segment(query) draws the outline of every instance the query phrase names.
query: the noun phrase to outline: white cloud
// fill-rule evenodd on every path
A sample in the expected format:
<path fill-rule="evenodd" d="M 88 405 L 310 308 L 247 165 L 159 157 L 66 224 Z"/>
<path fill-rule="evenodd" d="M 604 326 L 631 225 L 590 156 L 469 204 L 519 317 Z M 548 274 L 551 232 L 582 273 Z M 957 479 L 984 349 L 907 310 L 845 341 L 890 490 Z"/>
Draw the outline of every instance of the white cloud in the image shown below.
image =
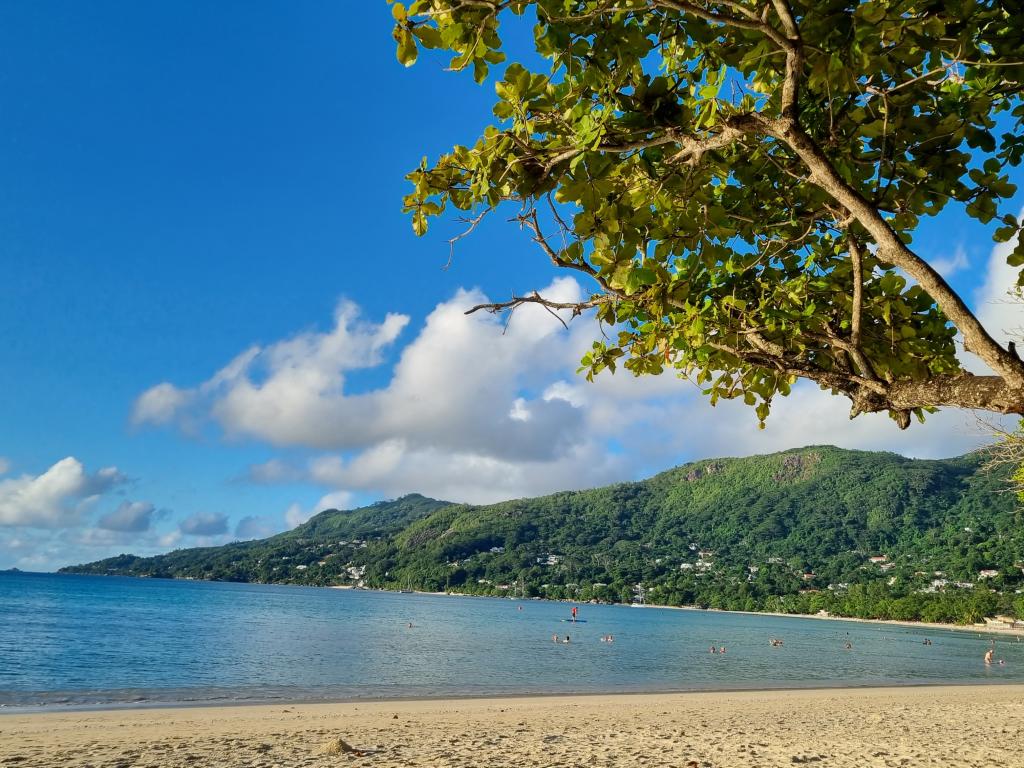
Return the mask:
<path fill-rule="evenodd" d="M 985 280 L 976 292 L 975 301 L 976 313 L 982 324 L 997 341 L 1005 345 L 1009 341 L 1014 341 L 1024 348 L 1024 302 L 1012 293 L 1016 286 L 1020 268 L 1007 265 L 1007 259 L 1014 247 L 1015 242 L 997 244 L 990 253 Z"/>
<path fill-rule="evenodd" d="M 170 549 L 175 547 L 182 540 L 182 532 L 178 529 L 173 530 L 161 535 L 157 540 L 158 546 L 162 549 Z"/>
<path fill-rule="evenodd" d="M 179 530 L 186 535 L 202 537 L 220 536 L 228 531 L 228 523 L 226 514 L 197 512 L 183 519 L 179 524 Z"/>
<path fill-rule="evenodd" d="M 485 503 L 516 497 L 536 495 L 568 488 L 591 487 L 632 477 L 632 463 L 606 451 L 600 440 L 588 440 L 578 447 L 568 449 L 554 459 L 530 461 L 504 459 L 467 452 L 453 452 L 432 448 L 415 448 L 401 441 L 391 441 L 368 450 L 349 461 L 333 456 L 325 456 L 311 462 L 306 473 L 307 481 L 330 487 L 340 485 L 389 497 L 415 492 L 446 500 Z"/>
<path fill-rule="evenodd" d="M 959 245 L 951 256 L 937 258 L 931 261 L 933 268 L 948 279 L 954 274 L 969 266 L 969 261 L 966 250 L 962 245 Z"/>
<path fill-rule="evenodd" d="M 78 524 L 83 512 L 102 495 L 127 480 L 115 467 L 102 469 L 92 474 L 87 473 L 80 461 L 73 457 L 66 457 L 38 476 L 27 475 L 0 480 L 0 525 L 51 528 Z"/>
<path fill-rule="evenodd" d="M 138 398 L 134 405 L 132 419 L 137 424 L 145 423 L 160 424 L 170 423 L 180 411 L 191 399 L 191 394 L 185 391 L 179 390 L 169 383 L 162 383 L 151 388 Z"/>
<path fill-rule="evenodd" d="M 235 539 L 240 540 L 246 540 L 266 538 L 280 532 L 281 528 L 268 518 L 263 516 L 251 515 L 240 519 L 236 525 L 234 535 Z"/>
<path fill-rule="evenodd" d="M 318 501 L 314 507 L 315 513 L 330 509 L 337 510 L 348 510 L 352 508 L 354 501 L 354 495 L 348 491 L 335 491 L 325 495 Z"/>
<path fill-rule="evenodd" d="M 499 319 L 486 315 L 464 316 L 465 307 L 485 300 L 479 293 L 462 291 L 433 311 L 416 339 L 404 348 L 388 385 L 359 395 L 345 392 L 346 373 L 357 368 L 380 365 L 382 351 L 393 344 L 409 318 L 391 313 L 380 325 L 359 321 L 356 306 L 342 301 L 335 315 L 335 326 L 326 333 L 309 332 L 264 348 L 252 348 L 207 381 L 192 389 L 179 389 L 166 382 L 142 394 L 135 404 L 135 421 L 161 424 L 171 418 L 183 428 L 207 418 L 219 423 L 227 435 L 255 438 L 277 445 L 299 445 L 324 449 L 360 450 L 398 438 L 422 448 L 462 450 L 509 458 L 550 458 L 575 439 L 583 425 L 582 415 L 563 399 L 524 398 L 521 389 L 564 365 L 574 335 L 558 333 L 561 326 L 544 311 L 529 307 L 517 313 L 505 333 Z M 570 278 L 554 282 L 546 292 L 557 300 L 578 298 L 579 288 Z"/>
<path fill-rule="evenodd" d="M 292 503 L 285 511 L 284 516 L 286 526 L 290 530 L 305 522 L 315 515 L 327 509 L 347 510 L 353 507 L 354 501 L 354 496 L 350 491 L 338 490 L 325 495 L 308 510 L 297 502 Z"/>
<path fill-rule="evenodd" d="M 408 319 L 392 314 L 381 325 L 360 321 L 353 305 L 341 303 L 331 331 L 306 333 L 283 342 L 246 351 L 209 380 L 187 391 L 188 406 L 174 418 L 178 424 L 214 422 L 229 436 L 246 436 L 271 443 L 323 450 L 305 462 L 270 461 L 250 468 L 250 479 L 265 483 L 310 483 L 323 488 L 391 497 L 414 491 L 455 501 L 483 502 L 633 479 L 687 460 L 714 455 L 748 455 L 815 443 L 835 443 L 847 447 L 890 450 L 915 456 L 950 456 L 984 442 L 972 416 L 949 410 L 903 432 L 883 413 L 848 420 L 849 402 L 804 383 L 789 398 L 778 398 L 766 431 L 759 430 L 752 410 L 735 401 L 713 408 L 694 385 L 670 375 L 637 378 L 626 372 L 599 375 L 592 384 L 575 374 L 580 357 L 600 331 L 592 320 L 578 319 L 567 331 L 542 308 L 527 306 L 516 312 L 506 328 L 499 317 L 463 314 L 467 307 L 487 300 L 478 292 L 462 291 L 437 307 L 400 353 L 384 384 L 356 394 L 346 391 L 346 373 L 358 366 L 380 365 L 384 348 L 393 344 Z M 563 277 L 541 292 L 564 302 L 582 296 L 575 281 Z M 322 501 L 311 509 L 295 502 L 284 514 L 290 528 L 329 506 L 349 506 Z"/>
<path fill-rule="evenodd" d="M 8 527 L 0 538 L 0 568 L 13 566 L 26 570 L 54 570 L 67 565 L 89 562 L 128 552 L 144 556 L 165 552 L 182 537 L 177 529 L 169 536 L 154 530 L 154 525 L 145 531 L 117 530 L 92 525 L 84 518 L 81 525 L 55 529 L 47 529 L 24 527 Z M 154 522 L 162 516 L 163 510 L 158 509 L 153 512 Z"/>
<path fill-rule="evenodd" d="M 0 457 L 0 476 L 7 474 L 10 470 L 11 466 L 9 460 L 3 457 Z"/>
<path fill-rule="evenodd" d="M 289 530 L 307 521 L 314 513 L 313 511 L 307 511 L 297 502 L 293 502 L 286 510 L 284 514 L 286 525 Z"/>
<path fill-rule="evenodd" d="M 97 523 L 99 528 L 113 531 L 130 532 L 143 532 L 148 531 L 153 522 L 154 514 L 156 510 L 153 504 L 143 501 L 134 502 L 125 500 L 115 510 L 102 516 Z"/>

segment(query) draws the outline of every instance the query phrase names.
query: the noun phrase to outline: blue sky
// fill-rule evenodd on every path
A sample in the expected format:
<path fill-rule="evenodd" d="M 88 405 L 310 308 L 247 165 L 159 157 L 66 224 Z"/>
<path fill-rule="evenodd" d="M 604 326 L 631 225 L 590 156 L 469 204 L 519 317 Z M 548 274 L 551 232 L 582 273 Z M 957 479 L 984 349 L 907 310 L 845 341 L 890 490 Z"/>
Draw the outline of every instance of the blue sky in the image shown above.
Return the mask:
<path fill-rule="evenodd" d="M 484 501 L 635 478 L 699 456 L 752 453 L 822 441 L 929 456 L 958 454 L 983 439 L 971 417 L 951 413 L 902 435 L 883 418 L 845 422 L 846 404 L 804 388 L 802 401 L 782 405 L 764 434 L 750 412 L 728 405 L 712 411 L 687 384 L 669 378 L 637 382 L 621 376 L 588 387 L 572 371 L 594 328 L 578 322 L 568 334 L 544 314 L 522 312 L 504 335 L 494 319 L 461 317 L 469 302 L 547 286 L 556 294 L 574 296 L 582 287 L 551 270 L 512 224 L 490 220 L 459 245 L 452 268 L 444 270 L 452 221 L 417 239 L 400 210 L 406 171 L 454 144 L 473 140 L 490 115 L 494 92 L 428 58 L 406 70 L 395 59 L 386 3 L 109 2 L 40 2 L 0 6 L 0 401 L 0 566 L 40 570 L 126 551 L 147 553 L 282 530 L 324 505 L 350 506 L 415 490 L 455 500 Z M 952 211 L 923 227 L 916 244 L 977 307 L 1004 290 L 987 229 Z"/>

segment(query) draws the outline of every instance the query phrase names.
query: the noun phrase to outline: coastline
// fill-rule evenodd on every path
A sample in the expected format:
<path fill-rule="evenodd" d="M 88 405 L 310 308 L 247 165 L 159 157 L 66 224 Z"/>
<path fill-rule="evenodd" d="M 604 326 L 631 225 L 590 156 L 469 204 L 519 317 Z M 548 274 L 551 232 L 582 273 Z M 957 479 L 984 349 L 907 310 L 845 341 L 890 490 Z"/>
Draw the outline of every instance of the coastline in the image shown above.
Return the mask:
<path fill-rule="evenodd" d="M 696 606 L 675 606 L 651 604 L 601 603 L 610 606 L 709 613 L 808 619 L 861 623 L 929 630 L 948 630 L 983 633 L 1015 637 L 1024 637 L 1024 627 L 1015 628 L 1006 626 L 982 625 L 978 624 L 964 625 L 944 623 L 861 618 L 832 615 L 730 610 L 713 608 L 703 608 Z M 430 596 L 480 598 L 528 603 L 536 601 L 566 604 L 585 605 L 590 603 L 568 600 L 551 600 L 543 598 L 519 598 L 488 595 L 477 595 L 449 592 L 434 592 L 414 590 L 414 594 Z M 393 590 L 359 588 L 369 591 L 397 593 Z M 346 587 L 326 587 L 334 589 Z"/>
<path fill-rule="evenodd" d="M 1024 681 L 994 679 L 982 683 L 976 680 L 898 681 L 858 683 L 848 681 L 792 681 L 774 685 L 758 684 L 710 684 L 681 688 L 620 688 L 616 690 L 556 690 L 504 691 L 473 693 L 464 692 L 429 694 L 424 693 L 351 695 L 339 694 L 304 697 L 300 695 L 260 696 L 249 698 L 170 698 L 150 699 L 134 696 L 130 698 L 74 702 L 63 700 L 54 702 L 21 704 L 0 704 L 0 724 L 13 717 L 60 714 L 174 710 L 183 709 L 225 709 L 257 707 L 352 706 L 417 702 L 481 702 L 503 700 L 594 699 L 608 697 L 670 696 L 795 693 L 901 690 L 908 689 L 946 689 L 1004 687 L 1018 687 L 1024 691 Z"/>
<path fill-rule="evenodd" d="M 47 768 L 51 766 L 122 765 L 169 768 L 201 765 L 307 767 L 338 765 L 340 755 L 323 752 L 339 739 L 366 753 L 363 764 L 386 768 L 413 765 L 540 766 L 544 765 L 669 766 L 770 766 L 814 762 L 836 767 L 953 764 L 960 766 L 1012 765 L 1020 758 L 1024 685 L 954 686 L 794 690 L 378 701 L 331 704 L 278 704 L 13 714 L 0 718 L 0 763 L 27 768 Z M 346 763 L 358 755 L 341 754 Z"/>
<path fill-rule="evenodd" d="M 690 606 L 635 606 L 638 607 L 663 608 L 671 610 L 681 610 L 716 613 L 808 619 L 859 623 L 927 630 L 947 630 L 982 633 L 1015 637 L 1024 637 L 1024 628 L 1014 628 L 1005 626 L 981 625 L 966 625 L 881 619 L 870 619 L 832 615 L 787 613 L 760 611 L 731 611 L 711 608 L 706 609 Z"/>
<path fill-rule="evenodd" d="M 872 619 L 831 615 L 731 610 L 693 606 L 675 606 L 651 604 L 609 603 L 598 603 L 610 606 L 757 616 L 766 616 L 875 624 L 925 630 L 948 630 L 991 634 L 997 636 L 1024 637 L 1024 627 L 1017 627 L 973 624 L 969 625 L 885 619 Z M 210 580 L 169 578 L 168 581 L 205 581 L 209 583 L 244 584 L 352 591 L 361 591 L 391 594 L 409 594 L 405 591 L 371 587 L 360 587 L 353 585 L 322 585 L 263 582 L 234 582 Z M 455 592 L 412 590 L 410 594 L 439 597 L 505 600 L 513 602 L 540 602 L 587 605 L 591 603 L 569 600 L 557 600 L 545 598 L 525 598 L 495 595 L 479 595 Z M 109 578 L 150 579 L 154 577 L 149 577 L 114 574 L 83 574 L 69 573 L 64 575 Z"/>

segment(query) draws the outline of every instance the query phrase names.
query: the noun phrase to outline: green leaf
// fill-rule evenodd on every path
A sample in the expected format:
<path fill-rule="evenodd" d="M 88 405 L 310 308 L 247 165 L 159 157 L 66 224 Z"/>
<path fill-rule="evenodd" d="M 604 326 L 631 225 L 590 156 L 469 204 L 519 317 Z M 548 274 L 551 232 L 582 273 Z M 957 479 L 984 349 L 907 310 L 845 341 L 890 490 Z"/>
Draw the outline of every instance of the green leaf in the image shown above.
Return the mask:
<path fill-rule="evenodd" d="M 396 31 L 398 45 L 396 53 L 398 61 L 406 67 L 412 66 L 416 62 L 418 55 L 418 49 L 414 38 L 411 32 L 407 29 L 401 29 Z"/>

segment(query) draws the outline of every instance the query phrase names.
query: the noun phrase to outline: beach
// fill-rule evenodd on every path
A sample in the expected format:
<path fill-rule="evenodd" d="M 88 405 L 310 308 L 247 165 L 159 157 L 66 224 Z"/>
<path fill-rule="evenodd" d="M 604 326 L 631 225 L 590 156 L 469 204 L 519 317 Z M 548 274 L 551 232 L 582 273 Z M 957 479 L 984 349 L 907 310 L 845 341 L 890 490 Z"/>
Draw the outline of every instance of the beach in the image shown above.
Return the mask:
<path fill-rule="evenodd" d="M 26 768 L 181 768 L 198 766 L 308 768 L 344 765 L 384 768 L 412 766 L 613 766 L 758 768 L 812 764 L 834 767 L 955 765 L 959 767 L 1024 765 L 1024 685 L 967 686 L 845 689 L 359 702 L 0 714 L 0 766 Z"/>

